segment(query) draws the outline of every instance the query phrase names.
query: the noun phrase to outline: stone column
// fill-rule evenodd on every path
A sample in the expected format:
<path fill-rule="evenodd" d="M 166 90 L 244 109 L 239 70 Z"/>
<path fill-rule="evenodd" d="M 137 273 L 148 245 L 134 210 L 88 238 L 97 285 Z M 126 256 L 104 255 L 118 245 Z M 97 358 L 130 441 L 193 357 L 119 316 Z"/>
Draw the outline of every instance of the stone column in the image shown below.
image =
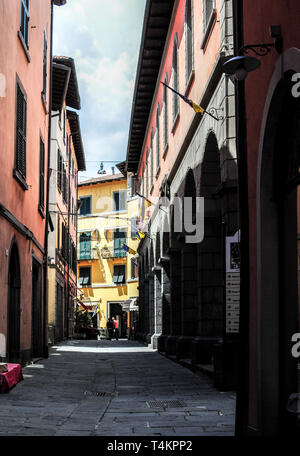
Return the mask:
<path fill-rule="evenodd" d="M 151 346 L 153 349 L 157 349 L 157 341 L 162 332 L 162 285 L 161 281 L 162 275 L 161 267 L 156 265 L 153 269 L 154 275 L 154 333 L 151 339 Z"/>

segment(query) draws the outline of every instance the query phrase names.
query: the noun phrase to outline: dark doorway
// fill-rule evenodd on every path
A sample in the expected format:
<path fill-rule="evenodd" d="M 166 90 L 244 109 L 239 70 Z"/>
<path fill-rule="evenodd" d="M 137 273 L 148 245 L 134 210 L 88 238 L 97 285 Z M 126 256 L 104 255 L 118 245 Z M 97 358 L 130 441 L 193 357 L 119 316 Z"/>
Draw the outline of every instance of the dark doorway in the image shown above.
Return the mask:
<path fill-rule="evenodd" d="M 56 319 L 55 332 L 55 336 L 56 340 L 62 340 L 63 336 L 63 288 L 58 282 L 56 285 Z"/>
<path fill-rule="evenodd" d="M 13 243 L 10 256 L 8 276 L 8 351 L 8 360 L 11 362 L 16 362 L 20 360 L 20 290 L 21 286 L 20 273 L 20 268 L 18 248 L 16 243 Z"/>
<path fill-rule="evenodd" d="M 119 337 L 122 338 L 127 338 L 127 313 L 123 311 L 122 306 L 121 304 L 117 303 L 110 303 L 110 318 L 114 317 L 118 322 L 119 332 Z"/>
<path fill-rule="evenodd" d="M 42 348 L 43 344 L 42 343 L 42 290 L 41 271 L 41 267 L 40 263 L 33 259 L 32 264 L 32 357 L 35 358 L 43 356 Z"/>
<path fill-rule="evenodd" d="M 300 387 L 298 378 L 297 361 L 291 354 L 292 335 L 299 332 L 299 266 L 300 250 L 299 246 L 300 232 L 299 216 L 300 212 L 300 99 L 292 96 L 291 73 L 286 73 L 276 86 L 270 105 L 265 130 L 264 140 L 259 171 L 259 190 L 260 220 L 258 233 L 260 326 L 261 398 L 261 424 L 263 434 L 288 433 L 299 433 L 299 399 Z"/>

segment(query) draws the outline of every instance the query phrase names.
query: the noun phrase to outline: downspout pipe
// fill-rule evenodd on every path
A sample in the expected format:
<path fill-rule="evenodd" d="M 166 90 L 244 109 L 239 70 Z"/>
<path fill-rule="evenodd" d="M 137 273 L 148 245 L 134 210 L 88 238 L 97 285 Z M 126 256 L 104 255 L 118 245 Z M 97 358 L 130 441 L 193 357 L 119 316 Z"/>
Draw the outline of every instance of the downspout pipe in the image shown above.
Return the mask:
<path fill-rule="evenodd" d="M 237 387 L 236 416 L 235 432 L 236 436 L 247 436 L 249 397 L 249 312 L 250 306 L 249 293 L 250 289 L 249 284 L 249 275 L 250 271 L 249 262 L 249 219 L 248 196 L 248 175 L 247 152 L 247 135 L 246 112 L 245 85 L 245 81 L 235 81 L 236 132 L 237 159 L 238 171 L 238 187 L 239 209 L 239 218 L 241 235 L 240 242 L 240 321 L 239 330 L 240 338 L 238 358 L 239 363 Z M 234 34 L 234 52 L 237 56 L 240 48 L 244 45 L 243 20 L 243 0 L 233 0 Z"/>

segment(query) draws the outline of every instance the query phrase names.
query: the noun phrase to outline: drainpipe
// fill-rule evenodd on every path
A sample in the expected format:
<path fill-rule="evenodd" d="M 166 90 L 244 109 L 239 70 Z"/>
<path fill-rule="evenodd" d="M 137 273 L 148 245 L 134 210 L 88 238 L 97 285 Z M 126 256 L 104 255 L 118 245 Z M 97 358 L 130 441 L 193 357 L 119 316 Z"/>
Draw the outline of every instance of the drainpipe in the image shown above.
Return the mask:
<path fill-rule="evenodd" d="M 48 236 L 49 216 L 50 218 L 49 209 L 49 194 L 50 172 L 50 164 L 51 142 L 51 123 L 52 101 L 52 73 L 53 39 L 53 0 L 51 2 L 51 14 L 50 35 L 51 33 L 50 42 L 50 66 L 49 89 L 49 98 L 48 121 L 48 146 L 47 169 L 46 203 L 45 229 L 44 262 L 43 260 L 44 272 L 44 288 L 43 303 L 44 311 L 43 320 L 44 329 L 43 334 L 44 338 L 43 343 L 43 357 L 47 359 L 49 355 L 48 344 L 48 279 L 47 275 L 48 267 Z"/>
<path fill-rule="evenodd" d="M 245 95 L 245 81 L 235 81 L 236 127 L 236 136 L 238 175 L 239 217 L 241 234 L 240 245 L 241 258 L 240 273 L 240 302 L 242 303 L 240 307 L 240 338 L 238 358 L 239 363 L 237 385 L 236 418 L 235 430 L 236 436 L 244 436 L 247 434 L 248 416 L 249 394 L 249 309 L 250 305 L 249 300 L 249 225 L 248 188 L 247 144 L 246 104 Z M 243 30 L 243 0 L 233 0 L 234 34 L 234 54 L 237 55 L 239 50 L 244 43 Z"/>

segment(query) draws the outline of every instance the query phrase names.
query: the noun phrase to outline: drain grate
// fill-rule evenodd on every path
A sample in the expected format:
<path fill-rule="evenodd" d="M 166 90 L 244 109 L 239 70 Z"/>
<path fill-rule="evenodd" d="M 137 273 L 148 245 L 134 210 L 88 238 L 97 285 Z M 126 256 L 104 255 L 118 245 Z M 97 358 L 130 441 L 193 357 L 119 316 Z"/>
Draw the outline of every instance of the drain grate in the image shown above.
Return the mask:
<path fill-rule="evenodd" d="M 149 408 L 172 408 L 185 407 L 187 406 L 185 402 L 180 400 L 170 400 L 168 401 L 152 401 L 146 402 Z"/>
<path fill-rule="evenodd" d="M 111 393 L 104 392 L 92 391 L 85 391 L 84 394 L 84 396 L 102 396 L 111 395 Z"/>

